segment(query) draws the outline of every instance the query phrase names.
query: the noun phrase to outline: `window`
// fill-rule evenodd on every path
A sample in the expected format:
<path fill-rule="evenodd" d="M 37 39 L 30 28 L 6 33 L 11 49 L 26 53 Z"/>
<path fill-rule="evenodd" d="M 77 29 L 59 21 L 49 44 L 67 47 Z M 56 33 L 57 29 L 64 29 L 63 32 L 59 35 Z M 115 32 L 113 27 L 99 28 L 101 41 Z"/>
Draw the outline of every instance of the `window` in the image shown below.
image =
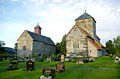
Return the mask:
<path fill-rule="evenodd" d="M 90 51 L 91 53 L 91 50 Z"/>
<path fill-rule="evenodd" d="M 23 46 L 23 50 L 26 50 L 26 46 Z"/>
<path fill-rule="evenodd" d="M 73 42 L 73 48 L 79 48 L 79 42 Z"/>

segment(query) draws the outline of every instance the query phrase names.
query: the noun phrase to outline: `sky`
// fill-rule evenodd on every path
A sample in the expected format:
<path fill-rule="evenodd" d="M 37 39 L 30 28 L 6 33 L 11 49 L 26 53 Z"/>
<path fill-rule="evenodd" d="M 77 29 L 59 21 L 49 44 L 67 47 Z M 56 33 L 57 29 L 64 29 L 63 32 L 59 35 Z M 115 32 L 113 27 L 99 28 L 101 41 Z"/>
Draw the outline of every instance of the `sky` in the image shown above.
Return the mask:
<path fill-rule="evenodd" d="M 28 30 L 34 32 L 34 28 L 37 24 L 38 22 L 42 30 L 42 35 L 50 37 L 54 42 L 55 43 L 60 42 L 62 39 L 63 35 L 67 34 L 74 25 L 75 23 L 75 19 L 84 13 L 85 11 L 93 17 L 96 21 L 96 30 L 97 34 L 101 40 L 101 42 L 104 46 L 106 42 L 106 41 L 111 40 L 119 35 L 120 35 L 120 0 L 0 0 L 0 40 L 4 41 L 7 44 L 4 46 L 9 47 L 14 47 L 14 45 L 17 41 L 17 40 L 23 32 L 24 30 Z"/>

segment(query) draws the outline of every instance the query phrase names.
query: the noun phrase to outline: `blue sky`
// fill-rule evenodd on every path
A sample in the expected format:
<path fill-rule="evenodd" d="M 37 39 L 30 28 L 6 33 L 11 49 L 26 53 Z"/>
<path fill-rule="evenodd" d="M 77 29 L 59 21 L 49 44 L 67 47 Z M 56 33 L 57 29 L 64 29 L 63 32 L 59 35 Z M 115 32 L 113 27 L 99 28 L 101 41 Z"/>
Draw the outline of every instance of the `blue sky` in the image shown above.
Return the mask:
<path fill-rule="evenodd" d="M 87 12 L 88 13 L 94 17 L 97 23 L 96 22 L 97 35 L 101 38 L 101 42 L 104 46 L 106 41 L 111 40 L 119 35 L 120 35 L 120 0 L 0 0 L 0 40 L 6 41 L 5 42 L 7 47 L 14 47 L 14 45 L 17 41 L 17 40 L 24 30 L 34 31 L 34 27 L 39 21 L 39 24 L 42 28 L 42 35 L 44 35 L 50 37 L 55 43 L 61 41 L 63 35 L 68 33 L 68 31 L 72 28 L 75 23 L 75 21 L 74 20 L 82 14 L 83 14 L 85 9 Z"/>

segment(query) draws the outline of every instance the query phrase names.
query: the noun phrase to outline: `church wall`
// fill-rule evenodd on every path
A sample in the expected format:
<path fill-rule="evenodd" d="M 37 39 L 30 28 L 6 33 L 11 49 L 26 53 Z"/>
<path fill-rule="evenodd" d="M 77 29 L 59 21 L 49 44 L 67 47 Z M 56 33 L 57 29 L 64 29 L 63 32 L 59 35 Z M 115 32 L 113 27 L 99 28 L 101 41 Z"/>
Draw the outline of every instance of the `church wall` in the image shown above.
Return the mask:
<path fill-rule="evenodd" d="M 27 57 L 32 55 L 32 42 L 33 44 L 32 40 L 33 41 L 29 34 L 25 31 L 23 33 L 18 40 L 18 46 L 17 55 L 21 57 L 26 57 L 27 55 Z"/>
<path fill-rule="evenodd" d="M 89 41 L 88 42 L 88 56 L 93 57 L 98 57 L 98 53 L 99 53 L 96 47 Z"/>
<path fill-rule="evenodd" d="M 52 46 L 38 41 L 34 41 L 33 44 L 33 56 L 41 55 L 45 55 L 54 54 L 55 52 L 55 46 Z"/>
<path fill-rule="evenodd" d="M 71 32 L 70 32 L 66 38 L 66 47 L 67 51 L 66 56 L 76 57 L 77 56 L 82 56 L 87 53 L 87 45 L 86 36 L 82 33 L 78 27 L 74 27 Z M 74 47 L 74 43 L 75 43 L 79 46 Z"/>
<path fill-rule="evenodd" d="M 77 20 L 76 23 L 78 26 L 81 27 L 83 30 L 85 30 L 87 33 L 91 35 L 91 37 L 93 37 L 94 38 L 94 35 L 96 35 L 96 26 L 94 21 L 93 18 L 83 19 L 82 20 Z M 93 28 L 95 28 L 93 29 Z M 95 34 L 94 34 L 95 33 Z"/>

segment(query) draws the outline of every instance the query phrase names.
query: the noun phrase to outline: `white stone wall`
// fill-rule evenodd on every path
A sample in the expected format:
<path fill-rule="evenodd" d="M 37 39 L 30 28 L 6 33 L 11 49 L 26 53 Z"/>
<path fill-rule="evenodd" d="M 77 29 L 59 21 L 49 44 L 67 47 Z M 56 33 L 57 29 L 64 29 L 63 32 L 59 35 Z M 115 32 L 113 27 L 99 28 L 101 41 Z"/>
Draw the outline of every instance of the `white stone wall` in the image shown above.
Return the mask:
<path fill-rule="evenodd" d="M 88 42 L 88 56 L 93 57 L 98 57 L 98 53 L 99 53 L 96 47 L 89 41 Z"/>
<path fill-rule="evenodd" d="M 77 19 L 76 24 L 84 30 L 90 35 L 92 35 L 90 36 L 94 38 L 94 32 L 96 35 L 96 28 L 95 23 L 93 19 L 94 18 L 90 18 L 86 19 L 78 20 Z"/>
<path fill-rule="evenodd" d="M 70 35 L 69 33 L 67 37 L 66 38 L 66 47 L 67 51 L 66 56 L 76 57 L 77 56 L 81 56 L 81 54 L 86 53 L 87 53 L 87 46 L 86 35 L 85 37 L 84 32 L 83 34 L 77 26 L 75 27 L 74 27 L 70 33 Z M 79 44 L 79 48 L 73 48 L 73 44 L 74 42 L 78 42 Z"/>
<path fill-rule="evenodd" d="M 30 55 L 31 57 L 32 53 L 32 42 L 33 44 L 32 40 L 33 41 L 30 35 L 29 35 L 25 30 L 19 38 L 18 41 L 18 45 L 17 56 L 24 57 L 28 56 L 27 57 Z M 23 46 L 25 46 L 25 50 L 24 51 Z"/>

